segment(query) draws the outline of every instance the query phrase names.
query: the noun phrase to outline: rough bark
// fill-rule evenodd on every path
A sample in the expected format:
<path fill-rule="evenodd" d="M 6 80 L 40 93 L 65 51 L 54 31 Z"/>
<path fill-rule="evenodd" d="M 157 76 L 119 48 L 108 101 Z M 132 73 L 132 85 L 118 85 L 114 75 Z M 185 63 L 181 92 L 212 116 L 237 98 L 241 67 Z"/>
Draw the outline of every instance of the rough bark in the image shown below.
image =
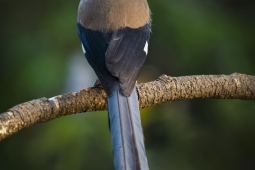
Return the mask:
<path fill-rule="evenodd" d="M 210 75 L 194 76 L 172 77 L 165 75 L 160 76 L 157 80 L 150 82 L 137 85 L 139 100 L 139 104 L 141 109 L 152 105 L 182 100 L 203 98 L 226 99 L 255 100 L 255 76 L 234 73 L 228 76 L 226 75 Z M 15 106 L 0 115 L 0 141 L 24 128 L 31 126 L 34 124 L 48 121 L 62 116 L 84 112 L 102 110 L 106 110 L 107 106 L 106 93 L 101 88 L 95 87 L 93 88 L 88 88 L 84 89 L 79 92 L 64 94 L 49 99 L 45 98 L 42 98 L 26 102 Z"/>

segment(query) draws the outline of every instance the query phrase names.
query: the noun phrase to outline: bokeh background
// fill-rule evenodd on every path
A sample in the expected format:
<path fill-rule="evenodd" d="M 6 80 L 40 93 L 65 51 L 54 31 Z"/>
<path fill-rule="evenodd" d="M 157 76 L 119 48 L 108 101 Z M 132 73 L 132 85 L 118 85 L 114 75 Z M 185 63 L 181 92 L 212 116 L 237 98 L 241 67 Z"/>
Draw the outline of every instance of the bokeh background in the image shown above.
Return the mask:
<path fill-rule="evenodd" d="M 95 75 L 88 65 L 83 55 L 76 31 L 76 17 L 79 0 L 68 1 L 64 0 L 0 0 L 0 113 L 17 104 L 30 100 L 42 97 L 50 97 L 67 92 L 78 91 L 83 88 L 90 86 L 95 79 Z M 141 72 L 138 82 L 145 82 L 154 80 L 162 74 L 175 76 L 211 74 L 230 74 L 235 72 L 255 75 L 255 7 L 253 1 L 224 0 L 149 0 L 153 20 L 152 29 L 148 58 Z M 225 100 L 189 100 L 154 106 L 142 110 L 141 114 L 146 141 L 145 141 L 149 164 L 152 170 L 224 170 L 255 170 L 255 101 Z M 38 124 L 23 130 L 0 142 L 0 170 L 34 169 L 41 170 L 78 170 L 85 169 L 92 170 L 113 169 L 112 151 L 106 111 L 86 113 L 62 117 L 46 123 Z"/>

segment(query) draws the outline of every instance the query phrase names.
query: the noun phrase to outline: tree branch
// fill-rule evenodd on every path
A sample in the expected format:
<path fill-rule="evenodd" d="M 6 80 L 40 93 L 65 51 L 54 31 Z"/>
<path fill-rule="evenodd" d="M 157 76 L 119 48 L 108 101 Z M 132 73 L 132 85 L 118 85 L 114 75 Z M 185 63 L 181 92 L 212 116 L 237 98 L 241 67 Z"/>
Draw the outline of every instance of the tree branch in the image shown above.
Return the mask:
<path fill-rule="evenodd" d="M 226 99 L 255 100 L 255 76 L 234 73 L 228 76 L 226 75 L 210 75 L 194 76 L 172 77 L 165 75 L 160 76 L 157 80 L 150 82 L 137 85 L 139 100 L 139 104 L 141 109 L 152 105 L 182 100 L 203 98 Z M 77 113 L 101 110 L 107 110 L 107 97 L 105 92 L 100 88 L 93 87 L 95 88 L 88 88 L 84 89 L 79 92 L 64 94 L 48 99 L 46 98 L 42 98 L 26 102 L 15 106 L 0 115 L 0 141 L 24 128 L 31 126 L 34 124 L 44 122 L 63 116 Z"/>

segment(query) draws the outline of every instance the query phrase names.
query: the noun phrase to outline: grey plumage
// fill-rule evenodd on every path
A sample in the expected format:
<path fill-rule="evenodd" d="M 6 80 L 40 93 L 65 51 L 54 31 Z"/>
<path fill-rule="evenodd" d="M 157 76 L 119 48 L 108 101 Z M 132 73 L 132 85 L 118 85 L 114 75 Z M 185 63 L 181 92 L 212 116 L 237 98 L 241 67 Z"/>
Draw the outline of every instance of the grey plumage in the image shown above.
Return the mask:
<path fill-rule="evenodd" d="M 115 84 L 114 89 L 115 89 L 112 95 L 108 99 L 108 106 L 110 122 L 110 127 L 112 138 L 112 142 L 114 154 L 114 162 L 116 170 L 149 170 L 144 144 L 144 139 L 141 124 L 139 108 L 137 94 L 135 86 L 129 98 L 124 96 L 119 88 L 119 84 Z"/>

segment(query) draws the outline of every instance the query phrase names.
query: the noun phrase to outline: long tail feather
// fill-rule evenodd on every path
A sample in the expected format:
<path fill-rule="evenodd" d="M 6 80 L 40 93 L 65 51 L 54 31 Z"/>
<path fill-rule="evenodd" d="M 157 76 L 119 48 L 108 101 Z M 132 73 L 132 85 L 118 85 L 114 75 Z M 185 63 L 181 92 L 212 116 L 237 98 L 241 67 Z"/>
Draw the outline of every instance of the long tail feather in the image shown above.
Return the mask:
<path fill-rule="evenodd" d="M 144 145 L 144 140 L 142 128 L 141 124 L 139 107 L 138 102 L 138 98 L 136 92 L 136 86 L 129 97 L 124 96 L 120 90 L 118 84 L 116 84 L 114 90 L 112 94 L 108 99 L 108 107 L 110 123 L 110 129 L 112 137 L 112 142 L 114 154 L 114 162 L 115 170 L 147 170 L 149 169 L 145 150 Z"/>

